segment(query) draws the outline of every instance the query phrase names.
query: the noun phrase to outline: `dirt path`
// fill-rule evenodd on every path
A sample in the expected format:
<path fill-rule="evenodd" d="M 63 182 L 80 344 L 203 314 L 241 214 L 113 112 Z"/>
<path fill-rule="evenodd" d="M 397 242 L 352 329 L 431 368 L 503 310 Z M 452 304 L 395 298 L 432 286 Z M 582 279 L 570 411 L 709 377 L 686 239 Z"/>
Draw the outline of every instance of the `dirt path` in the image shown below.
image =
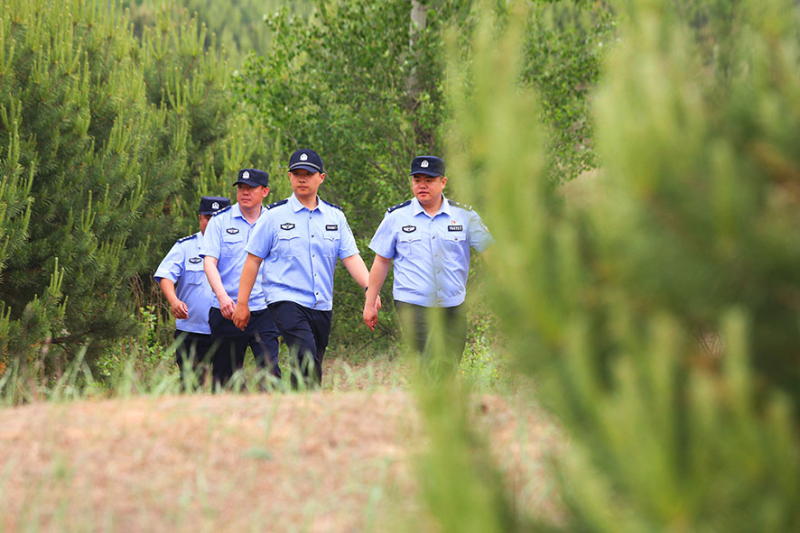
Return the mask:
<path fill-rule="evenodd" d="M 139 398 L 36 405 L 0 410 L 0 531 L 36 531 L 197 532 L 204 531 L 308 531 L 313 532 L 384 531 L 392 509 L 415 508 L 412 460 L 424 442 L 413 397 L 403 391 L 370 393 L 359 391 L 294 395 L 230 395 Z M 521 505 L 549 514 L 555 513 L 551 478 L 545 474 L 542 452 L 560 447 L 557 431 L 534 409 L 513 407 L 498 396 L 476 399 L 476 421 L 491 438 L 492 446 Z"/>

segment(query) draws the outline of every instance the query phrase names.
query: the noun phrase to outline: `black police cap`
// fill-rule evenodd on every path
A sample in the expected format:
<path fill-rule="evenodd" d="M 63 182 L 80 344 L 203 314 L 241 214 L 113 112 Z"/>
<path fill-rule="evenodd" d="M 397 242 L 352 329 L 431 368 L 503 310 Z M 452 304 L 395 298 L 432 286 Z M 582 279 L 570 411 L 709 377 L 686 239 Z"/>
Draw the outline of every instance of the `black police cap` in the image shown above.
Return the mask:
<path fill-rule="evenodd" d="M 443 176 L 445 175 L 445 162 L 439 157 L 426 155 L 414 158 L 411 164 L 411 171 L 409 175 L 422 174 L 434 177 Z"/>
<path fill-rule="evenodd" d="M 224 208 L 230 205 L 231 203 L 230 199 L 226 197 L 212 196 L 202 196 L 200 202 L 199 209 L 199 213 L 205 215 L 211 215 Z"/>
<path fill-rule="evenodd" d="M 233 184 L 234 185 L 241 183 L 254 187 L 259 186 L 268 187 L 269 176 L 267 172 L 256 169 L 243 169 L 239 171 L 238 178 Z"/>
<path fill-rule="evenodd" d="M 311 149 L 299 149 L 292 154 L 290 158 L 289 167 L 290 172 L 297 169 L 303 169 L 313 173 L 323 173 L 323 164 L 319 155 Z"/>

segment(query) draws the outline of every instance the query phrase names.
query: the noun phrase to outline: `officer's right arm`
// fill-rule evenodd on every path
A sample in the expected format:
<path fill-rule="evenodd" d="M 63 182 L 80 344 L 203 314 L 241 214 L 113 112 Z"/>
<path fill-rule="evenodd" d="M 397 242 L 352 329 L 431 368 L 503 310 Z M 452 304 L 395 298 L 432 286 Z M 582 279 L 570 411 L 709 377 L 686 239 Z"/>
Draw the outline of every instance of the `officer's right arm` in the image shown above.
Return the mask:
<path fill-rule="evenodd" d="M 173 281 L 167 278 L 161 278 L 159 284 L 165 297 L 169 303 L 172 312 L 176 319 L 188 319 L 188 306 L 178 298 L 175 289 L 175 285 Z"/>
<path fill-rule="evenodd" d="M 249 322 L 250 312 L 248 304 L 251 292 L 255 283 L 262 260 L 261 258 L 249 252 L 240 277 L 240 281 L 237 302 L 233 316 L 233 322 L 239 329 L 244 330 Z"/>
<path fill-rule="evenodd" d="M 207 255 L 204 258 L 204 269 L 210 285 L 216 296 L 220 304 L 220 310 L 223 317 L 230 319 L 233 313 L 235 307 L 235 303 L 228 295 L 221 280 L 221 276 L 218 269 L 218 258 Z"/>
<path fill-rule="evenodd" d="M 365 304 L 363 314 L 363 318 L 365 325 L 373 331 L 378 319 L 378 308 L 377 303 L 380 290 L 387 276 L 389 267 L 392 259 L 376 254 L 369 276 L 368 288 L 366 294 Z"/>

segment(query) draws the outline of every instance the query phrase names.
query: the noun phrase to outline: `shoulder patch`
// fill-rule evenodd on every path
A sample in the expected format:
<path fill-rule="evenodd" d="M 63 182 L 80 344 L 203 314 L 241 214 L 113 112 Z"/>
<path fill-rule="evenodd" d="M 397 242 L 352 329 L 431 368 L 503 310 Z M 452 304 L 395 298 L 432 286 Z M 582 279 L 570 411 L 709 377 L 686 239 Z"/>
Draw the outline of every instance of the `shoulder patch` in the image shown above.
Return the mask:
<path fill-rule="evenodd" d="M 180 243 L 193 239 L 197 237 L 197 234 L 191 234 L 193 235 L 186 236 L 181 238 L 176 241 L 179 243 Z"/>
<path fill-rule="evenodd" d="M 231 209 L 232 206 L 230 205 L 227 206 L 215 212 L 212 216 L 217 216 Z"/>
<path fill-rule="evenodd" d="M 270 204 L 266 206 L 266 209 L 270 209 L 286 204 L 288 201 L 288 199 L 284 199 Z"/>
<path fill-rule="evenodd" d="M 404 202 L 396 205 L 387 209 L 387 212 L 390 213 L 396 210 L 407 206 L 411 204 L 411 200 L 408 200 Z"/>
<path fill-rule="evenodd" d="M 322 202 L 329 206 L 339 210 L 342 211 L 342 208 L 339 206 L 326 201 L 322 199 L 320 199 Z"/>
<path fill-rule="evenodd" d="M 473 207 L 469 205 L 464 204 L 448 199 L 449 204 L 469 211 L 474 211 Z"/>

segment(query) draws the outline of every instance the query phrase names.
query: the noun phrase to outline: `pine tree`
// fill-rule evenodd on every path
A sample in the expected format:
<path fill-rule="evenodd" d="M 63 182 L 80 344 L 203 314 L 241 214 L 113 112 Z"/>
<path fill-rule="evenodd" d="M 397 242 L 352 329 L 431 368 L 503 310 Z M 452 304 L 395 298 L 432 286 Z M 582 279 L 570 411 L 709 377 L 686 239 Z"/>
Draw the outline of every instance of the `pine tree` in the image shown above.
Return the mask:
<path fill-rule="evenodd" d="M 2 65 L 0 105 L 4 122 L 0 125 L 3 210 L 0 217 L 2 231 L 0 299 L 3 359 L 43 363 L 45 376 L 69 362 L 85 347 L 87 363 L 92 364 L 118 342 L 129 338 L 137 329 L 139 296 L 133 287 L 149 277 L 158 261 L 180 232 L 195 231 L 197 195 L 229 193 L 231 177 L 262 141 L 242 135 L 246 122 L 226 90 L 227 68 L 217 54 L 205 54 L 196 21 L 164 19 L 159 22 L 159 33 L 140 41 L 133 34 L 125 11 L 90 1 L 72 0 L 55 5 L 47 1 L 21 2 L 2 0 Z"/>
<path fill-rule="evenodd" d="M 710 1 L 634 0 L 622 6 L 620 39 L 606 67 L 595 103 L 600 175 L 583 184 L 584 202 L 566 202 L 550 181 L 544 128 L 535 122 L 539 112 L 535 96 L 517 87 L 520 58 L 513 33 L 498 42 L 485 26 L 475 34 L 476 61 L 466 66 L 453 61 L 452 100 L 456 114 L 451 143 L 466 148 L 453 163 L 487 202 L 485 219 L 497 241 L 489 266 L 499 314 L 520 367 L 535 376 L 537 399 L 554 412 L 569 434 L 570 447 L 558 460 L 567 515 L 558 529 L 566 531 L 794 531 L 800 528 L 800 328 L 800 250 L 798 200 L 799 139 L 798 6 L 793 0 Z"/>

